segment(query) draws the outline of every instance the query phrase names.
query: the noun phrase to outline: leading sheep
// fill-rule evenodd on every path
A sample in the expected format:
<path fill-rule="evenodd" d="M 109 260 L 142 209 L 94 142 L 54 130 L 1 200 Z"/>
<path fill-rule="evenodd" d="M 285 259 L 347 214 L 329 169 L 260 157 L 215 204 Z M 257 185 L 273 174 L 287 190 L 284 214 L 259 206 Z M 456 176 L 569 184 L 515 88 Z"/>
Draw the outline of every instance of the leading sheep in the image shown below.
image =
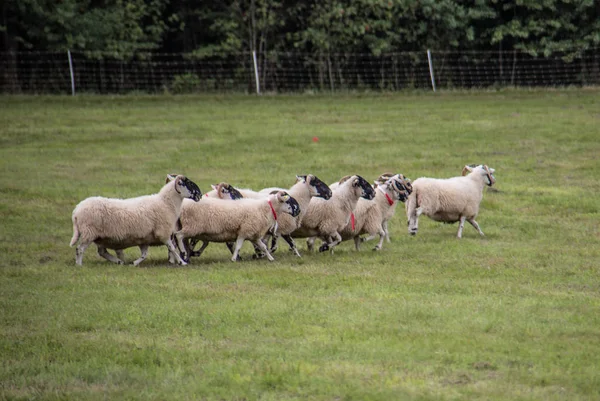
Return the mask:
<path fill-rule="evenodd" d="M 484 234 L 475 220 L 477 216 L 485 185 L 491 186 L 495 183 L 494 170 L 486 165 L 468 165 L 463 168 L 462 176 L 445 179 L 419 178 L 412 183 L 413 191 L 406 202 L 406 210 L 408 221 L 408 230 L 411 235 L 415 235 L 418 230 L 418 218 L 422 213 L 434 220 L 447 223 L 459 222 L 457 237 L 461 238 L 465 221 L 469 222 L 483 237 Z"/>

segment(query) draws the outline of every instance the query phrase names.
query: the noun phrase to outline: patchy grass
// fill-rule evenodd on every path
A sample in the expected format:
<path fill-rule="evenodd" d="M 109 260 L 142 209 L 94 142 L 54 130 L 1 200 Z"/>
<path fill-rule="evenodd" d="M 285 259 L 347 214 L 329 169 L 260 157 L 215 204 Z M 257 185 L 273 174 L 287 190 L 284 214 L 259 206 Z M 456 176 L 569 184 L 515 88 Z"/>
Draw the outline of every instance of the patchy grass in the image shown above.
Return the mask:
<path fill-rule="evenodd" d="M 2 254 L 0 273 L 0 399 L 166 399 L 291 400 L 295 399 L 536 400 L 590 400 L 600 398 L 600 179 L 600 91 L 574 90 L 338 95 L 334 96 L 0 97 L 0 250 Z M 370 180 L 386 171 L 401 172 L 410 178 L 455 176 L 469 163 L 485 163 L 496 168 L 497 190 L 485 192 L 478 220 L 487 237 L 481 238 L 467 225 L 462 240 L 455 240 L 457 225 L 443 225 L 422 217 L 418 236 L 409 237 L 401 207 L 390 225 L 393 241 L 377 254 L 365 247 L 357 254 L 350 242 L 340 245 L 334 255 L 306 253 L 299 259 L 280 248 L 273 263 L 260 260 L 231 263 L 225 246 L 214 244 L 188 267 L 172 268 L 166 262 L 166 249 L 153 248 L 141 268 L 114 266 L 87 249 L 83 267 L 75 267 L 70 214 L 76 203 L 88 196 L 128 197 L 157 192 L 168 172 L 185 173 L 205 191 L 221 179 L 242 187 L 292 186 L 295 174 L 313 173 L 330 183 L 347 174 L 359 174 Z M 132 261 L 140 252 L 133 248 L 125 253 Z"/>

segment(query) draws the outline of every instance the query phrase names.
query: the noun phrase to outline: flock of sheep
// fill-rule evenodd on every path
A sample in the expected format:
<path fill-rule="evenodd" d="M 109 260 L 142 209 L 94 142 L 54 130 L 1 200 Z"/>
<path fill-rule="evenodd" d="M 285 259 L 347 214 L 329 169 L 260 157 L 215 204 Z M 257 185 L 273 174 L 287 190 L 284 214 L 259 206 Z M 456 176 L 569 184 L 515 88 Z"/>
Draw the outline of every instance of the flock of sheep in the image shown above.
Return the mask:
<path fill-rule="evenodd" d="M 388 223 L 393 216 L 398 202 L 405 202 L 409 233 L 415 235 L 418 229 L 418 218 L 422 214 L 441 222 L 459 222 L 457 237 L 461 238 L 464 224 L 467 220 L 482 236 L 484 235 L 475 219 L 478 213 L 484 187 L 494 185 L 494 170 L 485 165 L 467 165 L 460 176 L 447 179 L 420 178 L 412 182 L 401 174 L 382 174 L 372 185 L 359 175 L 347 176 L 329 186 L 313 175 L 297 176 L 295 184 L 290 189 L 268 188 L 258 191 L 236 188 L 224 182 L 213 186 L 212 190 L 203 196 L 197 185 L 182 175 L 168 175 L 166 183 L 157 194 L 125 199 L 90 197 L 79 203 L 72 212 L 73 232 L 70 247 L 76 245 L 76 264 L 82 265 L 84 250 L 94 242 L 100 256 L 114 263 L 125 264 L 123 249 L 138 246 L 142 255 L 132 263 L 138 266 L 147 256 L 149 246 L 166 245 L 169 253 L 169 262 L 185 266 L 192 256 L 200 256 L 210 242 L 226 243 L 232 255 L 232 262 L 240 259 L 239 253 L 244 241 L 249 240 L 254 246 L 256 259 L 265 257 L 272 261 L 279 237 L 283 238 L 295 255 L 300 256 L 293 238 L 307 238 L 307 247 L 311 252 L 318 237 L 322 242 L 319 251 L 332 251 L 340 242 L 352 239 L 358 251 L 361 243 L 380 236 L 374 250 L 381 250 L 384 240 L 389 241 Z M 200 240 L 203 244 L 197 252 L 193 250 Z"/>

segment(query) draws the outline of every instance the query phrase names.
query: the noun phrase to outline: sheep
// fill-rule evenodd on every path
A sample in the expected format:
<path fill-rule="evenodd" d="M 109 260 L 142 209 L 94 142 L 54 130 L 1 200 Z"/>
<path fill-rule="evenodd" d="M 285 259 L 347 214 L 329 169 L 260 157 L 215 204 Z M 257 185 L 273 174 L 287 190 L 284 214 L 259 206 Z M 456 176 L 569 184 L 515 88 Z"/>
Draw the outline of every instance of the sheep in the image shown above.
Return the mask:
<path fill-rule="evenodd" d="M 242 194 L 233 186 L 225 182 L 221 182 L 216 185 L 211 184 L 212 190 L 204 194 L 204 198 L 213 198 L 227 200 L 235 200 L 243 198 Z M 189 246 L 192 251 L 199 241 L 199 240 L 194 239 L 190 241 Z M 231 242 L 227 242 L 226 244 L 231 253 L 233 253 L 233 248 L 234 244 Z M 202 246 L 202 250 L 206 249 L 209 243 L 208 241 L 204 241 Z M 200 256 L 201 253 L 191 252 L 190 256 Z M 179 230 L 181 227 L 179 224 Z"/>
<path fill-rule="evenodd" d="M 327 200 L 331 198 L 332 192 L 328 186 L 316 176 L 310 174 L 296 176 L 296 182 L 290 189 L 286 190 L 290 195 L 296 199 L 300 207 L 300 214 L 295 217 L 284 214 L 279 218 L 277 232 L 273 237 L 272 244 L 270 249 L 271 253 L 275 252 L 277 248 L 277 237 L 280 236 L 287 242 L 292 252 L 299 257 L 301 256 L 291 235 L 293 232 L 301 226 L 302 221 L 312 197 L 319 197 Z M 267 188 L 258 192 L 264 194 L 272 192 L 274 190 L 282 190 L 279 188 Z"/>
<path fill-rule="evenodd" d="M 410 194 L 410 187 L 403 175 L 398 174 L 390 177 L 387 181 L 378 184 L 375 188 L 375 196 L 373 200 L 359 199 L 356 207 L 353 213 L 355 217 L 355 222 L 354 227 L 349 223 L 340 233 L 343 240 L 353 239 L 355 244 L 355 249 L 359 251 L 360 243 L 372 239 L 378 234 L 380 237 L 379 242 L 372 250 L 377 251 L 381 249 L 387 233 L 387 221 L 393 216 L 398 201 L 404 202 Z M 360 234 L 370 234 L 365 238 L 361 238 Z M 379 177 L 377 184 L 383 178 Z"/>
<path fill-rule="evenodd" d="M 261 199 L 242 199 L 232 202 L 208 198 L 197 204 L 188 202 L 183 205 L 180 218 L 182 228 L 175 233 L 179 247 L 187 260 L 187 248 L 183 241 L 190 239 L 196 239 L 212 242 L 224 242 L 235 241 L 235 248 L 231 260 L 236 262 L 244 240 L 249 240 L 264 253 L 270 261 L 274 260 L 266 246 L 261 240 L 272 226 L 276 225 L 279 215 L 286 213 L 296 216 L 300 213 L 300 208 L 296 199 L 281 191 Z"/>
<path fill-rule="evenodd" d="M 469 222 L 478 232 L 481 236 L 485 236 L 475 219 L 478 214 L 479 208 L 483 195 L 483 189 L 485 185 L 491 186 L 495 183 L 494 170 L 486 165 L 468 165 L 463 168 L 462 176 L 445 179 L 419 178 L 412 183 L 413 191 L 406 204 L 406 210 L 408 221 L 408 232 L 412 235 L 416 235 L 418 228 L 418 218 L 422 213 L 434 220 L 449 223 L 459 222 L 457 238 L 461 238 L 465 220 Z"/>
<path fill-rule="evenodd" d="M 70 243 L 71 248 L 78 243 L 76 250 L 76 265 L 82 265 L 83 253 L 92 242 L 97 245 L 99 255 L 114 263 L 124 264 L 122 252 L 118 252 L 119 258 L 108 253 L 107 249 L 120 250 L 139 245 L 142 255 L 132 263 L 137 266 L 147 257 L 148 247 L 163 244 L 167 246 L 170 255 L 181 265 L 186 264 L 177 253 L 174 245 L 171 240 L 171 234 L 174 232 L 184 198 L 188 198 L 197 202 L 201 197 L 201 192 L 197 185 L 185 176 L 179 175 L 173 180 L 164 185 L 160 191 L 156 194 L 126 199 L 120 199 L 100 197 L 90 197 L 80 202 L 72 212 L 73 236 Z"/>
<path fill-rule="evenodd" d="M 333 254 L 333 249 L 342 239 L 339 233 L 348 223 L 359 198 L 373 199 L 374 195 L 374 191 L 371 185 L 363 178 L 357 175 L 353 175 L 341 184 L 333 193 L 331 199 L 327 200 L 316 198 L 311 199 L 307 210 L 300 227 L 292 233 L 292 237 L 300 238 L 304 238 L 308 237 L 307 244 L 308 250 L 312 252 L 314 241 L 314 237 L 319 236 L 324 242 L 319 249 L 320 253 L 329 249 Z"/>
<path fill-rule="evenodd" d="M 403 190 L 406 191 L 406 198 L 399 200 L 404 203 L 412 191 L 412 185 L 410 180 L 405 177 L 401 174 L 394 175 L 390 173 L 384 173 L 375 181 L 374 186 L 375 187 L 393 178 L 395 178 L 396 184 L 399 190 Z M 391 243 L 390 239 L 388 227 L 388 221 L 391 220 L 395 213 L 395 207 L 391 208 L 388 208 L 384 217 L 382 224 L 385 232 L 385 236 L 386 242 Z M 367 241 L 373 239 L 373 237 L 367 237 L 362 241 Z"/>

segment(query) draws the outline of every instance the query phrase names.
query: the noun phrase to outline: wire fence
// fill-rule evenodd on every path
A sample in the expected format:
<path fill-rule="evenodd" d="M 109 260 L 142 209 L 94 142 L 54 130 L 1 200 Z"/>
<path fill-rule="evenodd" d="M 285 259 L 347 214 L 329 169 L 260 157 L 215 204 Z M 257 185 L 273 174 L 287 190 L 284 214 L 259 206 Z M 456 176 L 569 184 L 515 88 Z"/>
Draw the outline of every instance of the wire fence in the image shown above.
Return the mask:
<path fill-rule="evenodd" d="M 520 51 L 432 51 L 430 61 L 426 51 L 391 53 L 379 55 L 348 53 L 326 53 L 314 54 L 283 52 L 222 54 L 201 57 L 191 54 L 138 53 L 123 55 L 75 52 L 32 52 L 0 53 L 0 93 L 46 94 L 81 93 L 120 94 L 134 92 L 151 93 L 254 92 L 292 92 L 366 90 L 391 91 L 410 89 L 427 89 L 478 88 L 509 86 L 524 87 L 547 87 L 600 85 L 600 47 L 574 54 L 570 53 L 536 56 Z"/>

